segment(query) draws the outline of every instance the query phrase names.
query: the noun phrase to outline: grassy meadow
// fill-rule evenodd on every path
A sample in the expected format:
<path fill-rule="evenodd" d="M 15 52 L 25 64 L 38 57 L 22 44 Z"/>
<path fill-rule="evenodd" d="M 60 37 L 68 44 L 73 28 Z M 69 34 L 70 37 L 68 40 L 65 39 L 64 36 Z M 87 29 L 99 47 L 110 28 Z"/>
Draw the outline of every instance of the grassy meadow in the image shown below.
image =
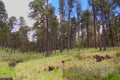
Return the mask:
<path fill-rule="evenodd" d="M 118 47 L 114 47 L 116 48 L 107 48 L 107 50 L 105 51 L 99 51 L 99 49 L 92 49 L 94 48 L 87 49 L 83 49 L 78 52 L 78 49 L 74 49 L 68 52 L 66 50 L 62 53 L 61 54 L 58 50 L 56 53 L 54 51 L 53 54 L 49 57 L 44 57 L 43 58 L 42 53 L 23 53 L 19 52 L 13 53 L 9 50 L 8 51 L 1 49 L 0 50 L 0 78 L 8 78 L 12 77 L 13 79 L 14 80 L 120 80 L 120 48 Z M 10 66 L 10 64 L 15 64 L 15 66 Z"/>

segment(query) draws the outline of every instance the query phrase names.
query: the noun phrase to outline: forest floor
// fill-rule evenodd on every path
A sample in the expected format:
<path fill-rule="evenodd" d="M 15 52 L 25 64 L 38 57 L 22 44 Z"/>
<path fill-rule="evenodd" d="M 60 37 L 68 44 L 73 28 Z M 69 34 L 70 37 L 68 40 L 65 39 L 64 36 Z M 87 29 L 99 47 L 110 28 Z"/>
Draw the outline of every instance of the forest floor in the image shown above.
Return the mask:
<path fill-rule="evenodd" d="M 13 53 L 9 50 L 7 51 L 0 48 L 0 78 L 13 78 L 13 80 L 120 80 L 120 47 L 116 47 L 114 48 L 107 48 L 107 50 L 105 51 L 99 51 L 99 49 L 89 48 L 91 49 L 83 49 L 78 52 L 78 49 L 74 49 L 68 52 L 66 50 L 62 53 L 61 54 L 58 50 L 55 54 L 53 51 L 53 54 L 49 57 L 43 57 L 41 53 L 24 53 L 24 54 L 20 52 Z"/>

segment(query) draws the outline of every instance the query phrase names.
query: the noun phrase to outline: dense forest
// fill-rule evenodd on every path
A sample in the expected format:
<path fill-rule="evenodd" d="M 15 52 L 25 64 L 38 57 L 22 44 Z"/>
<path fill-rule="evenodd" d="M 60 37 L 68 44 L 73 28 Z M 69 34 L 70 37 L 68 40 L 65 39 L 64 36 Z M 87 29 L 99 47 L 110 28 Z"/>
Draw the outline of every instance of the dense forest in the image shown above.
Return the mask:
<path fill-rule="evenodd" d="M 53 51 L 56 52 L 56 50 L 60 50 L 61 54 L 65 49 L 68 51 L 74 48 L 78 48 L 78 50 L 86 48 L 99 48 L 99 49 L 104 51 L 109 47 L 120 46 L 120 1 L 118 0 L 88 0 L 88 9 L 84 10 L 82 10 L 82 8 L 81 3 L 82 4 L 81 0 L 58 0 L 59 8 L 58 7 L 59 12 L 59 16 L 55 14 L 55 7 L 48 3 L 48 0 L 35 0 L 29 3 L 30 12 L 28 16 L 36 21 L 32 27 L 26 25 L 25 19 L 21 16 L 18 20 L 15 16 L 8 18 L 8 14 L 5 8 L 3 1 L 0 1 L 0 46 L 7 51 L 10 48 L 12 52 L 19 51 L 24 53 L 25 52 L 43 52 L 45 56 L 49 56 Z M 35 31 L 34 35 L 32 35 L 32 41 L 29 41 L 28 37 L 30 31 Z M 17 32 L 14 27 L 18 27 L 19 25 L 19 29 Z"/>

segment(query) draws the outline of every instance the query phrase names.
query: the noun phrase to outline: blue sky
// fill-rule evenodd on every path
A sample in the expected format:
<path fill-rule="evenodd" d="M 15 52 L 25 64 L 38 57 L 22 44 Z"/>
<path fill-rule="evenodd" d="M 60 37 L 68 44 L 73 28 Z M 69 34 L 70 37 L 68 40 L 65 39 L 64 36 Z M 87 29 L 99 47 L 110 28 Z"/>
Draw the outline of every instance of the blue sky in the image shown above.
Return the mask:
<path fill-rule="evenodd" d="M 58 8 L 59 8 L 58 4 L 59 0 L 50 0 L 50 4 L 52 4 L 55 8 L 55 13 L 58 14 L 59 12 Z M 81 0 L 82 8 L 82 10 L 86 10 L 88 8 L 87 5 L 87 0 Z"/>

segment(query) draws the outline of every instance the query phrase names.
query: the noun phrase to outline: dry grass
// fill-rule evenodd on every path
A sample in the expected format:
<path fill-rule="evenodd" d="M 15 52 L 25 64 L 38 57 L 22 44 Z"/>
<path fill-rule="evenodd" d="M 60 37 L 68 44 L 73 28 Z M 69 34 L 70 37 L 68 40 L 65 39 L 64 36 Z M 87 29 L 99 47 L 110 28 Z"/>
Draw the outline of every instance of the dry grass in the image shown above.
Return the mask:
<path fill-rule="evenodd" d="M 18 64 L 16 68 L 15 67 L 16 73 L 16 80 L 63 80 L 63 78 L 69 77 L 70 80 L 84 80 L 84 79 L 92 77 L 93 78 L 103 78 L 107 76 L 112 73 L 112 74 L 116 74 L 119 75 L 120 71 L 120 64 L 118 60 L 119 60 L 119 57 L 116 57 L 116 53 L 112 53 L 106 54 L 107 53 L 101 54 L 97 54 L 99 53 L 93 54 L 89 54 L 85 53 L 87 54 L 78 55 L 83 59 L 79 59 L 79 57 L 71 56 L 61 55 L 63 56 L 57 56 L 46 58 L 44 59 L 31 61 Z M 100 62 L 96 62 L 96 59 L 92 57 L 96 54 L 102 56 L 108 55 L 113 58 L 109 59 L 105 59 Z M 62 63 L 61 62 L 63 59 L 65 62 L 65 72 L 63 72 L 61 67 Z M 50 66 L 58 67 L 59 68 L 55 68 L 53 71 L 49 71 L 48 68 Z"/>
<path fill-rule="evenodd" d="M 61 80 L 65 79 L 69 80 L 83 80 L 87 78 L 92 78 L 94 79 L 92 80 L 96 80 L 98 79 L 107 77 L 110 74 L 114 74 L 120 76 L 120 58 L 119 54 L 117 57 L 116 54 L 118 52 L 120 52 L 120 50 L 117 46 L 117 48 L 108 48 L 106 52 L 102 51 L 101 52 L 97 49 L 90 49 L 80 50 L 80 53 L 78 53 L 77 49 L 72 50 L 68 52 L 66 51 L 65 50 L 62 54 L 57 51 L 58 52 L 47 58 L 42 57 L 42 59 L 40 54 L 20 54 L 22 53 L 15 54 L 11 54 L 7 53 L 6 55 L 2 53 L 0 53 L 1 56 L 4 61 L 7 59 L 8 60 L 10 59 L 15 60 L 24 60 L 22 61 L 24 62 L 19 63 L 15 68 L 11 70 L 8 66 L 8 62 L 7 61 L 5 62 L 0 63 L 0 70 L 4 69 L 9 71 L 10 69 L 13 73 L 15 69 L 15 72 L 16 76 L 13 76 L 13 80 Z M 96 62 L 96 58 L 93 57 L 96 55 L 103 56 L 104 58 L 107 54 L 110 58 L 111 59 L 105 58 L 99 62 Z M 62 61 L 64 61 L 64 72 L 62 69 Z M 52 67 L 54 67 L 54 69 L 50 71 L 49 69 L 50 65 Z M 116 79 L 112 79 L 115 80 L 119 80 L 118 76 Z M 2 52 L 3 52 L 5 53 L 6 52 L 2 50 Z M 109 79 L 103 79 L 106 80 L 111 80 Z M 4 75 L 4 74 L 0 74 L 1 75 L 5 76 Z M 26 60 L 27 57 L 27 60 L 28 61 L 23 61 Z M 39 57 L 40 55 L 40 59 Z M 3 66 L 4 64 L 4 68 Z M 36 58 L 38 59 L 35 59 Z"/>

